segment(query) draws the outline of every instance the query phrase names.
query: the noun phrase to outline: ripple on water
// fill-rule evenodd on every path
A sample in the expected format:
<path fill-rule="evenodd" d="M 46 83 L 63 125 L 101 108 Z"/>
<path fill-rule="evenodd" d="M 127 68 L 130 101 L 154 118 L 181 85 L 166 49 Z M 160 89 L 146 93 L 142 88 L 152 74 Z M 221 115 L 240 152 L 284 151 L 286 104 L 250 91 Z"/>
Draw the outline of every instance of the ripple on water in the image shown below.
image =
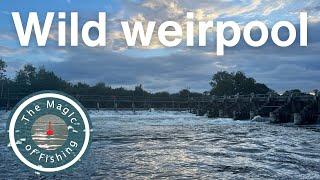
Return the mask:
<path fill-rule="evenodd" d="M 295 127 L 291 125 L 271 125 L 263 123 L 255 123 L 247 121 L 233 121 L 229 119 L 210 119 L 179 112 L 138 112 L 136 116 L 130 112 L 90 111 L 94 129 L 92 146 L 87 157 L 71 172 L 56 176 L 56 178 L 67 178 L 80 179 L 92 177 L 94 179 L 110 178 L 117 179 L 158 179 L 162 178 L 175 179 L 265 179 L 320 179 L 320 148 L 319 127 Z M 10 179 L 15 178 L 17 173 L 22 177 L 34 178 L 29 171 L 22 168 L 12 157 L 1 138 L 0 151 L 0 161 L 6 163 L 0 163 L 0 174 Z M 0 131 L 3 136 L 5 131 Z"/>

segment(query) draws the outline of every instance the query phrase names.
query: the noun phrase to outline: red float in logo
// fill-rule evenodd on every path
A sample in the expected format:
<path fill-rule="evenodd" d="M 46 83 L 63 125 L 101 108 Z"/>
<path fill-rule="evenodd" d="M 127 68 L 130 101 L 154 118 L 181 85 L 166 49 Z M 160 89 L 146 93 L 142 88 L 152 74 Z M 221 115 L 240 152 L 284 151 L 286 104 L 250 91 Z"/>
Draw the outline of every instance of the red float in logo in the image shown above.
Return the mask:
<path fill-rule="evenodd" d="M 54 133 L 51 122 L 50 120 L 49 123 L 48 128 L 46 133 L 48 136 L 52 136 Z"/>

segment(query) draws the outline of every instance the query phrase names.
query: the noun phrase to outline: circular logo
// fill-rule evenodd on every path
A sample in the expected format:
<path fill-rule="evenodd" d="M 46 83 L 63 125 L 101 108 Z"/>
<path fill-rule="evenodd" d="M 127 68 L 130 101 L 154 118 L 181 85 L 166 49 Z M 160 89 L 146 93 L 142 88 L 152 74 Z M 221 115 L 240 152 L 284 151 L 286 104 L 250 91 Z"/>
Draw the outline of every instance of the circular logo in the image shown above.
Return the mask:
<path fill-rule="evenodd" d="M 9 145 L 17 156 L 24 164 L 33 169 L 42 172 L 56 172 L 64 170 L 72 166 L 82 158 L 91 142 L 91 125 L 89 117 L 81 104 L 73 98 L 63 93 L 55 91 L 43 91 L 31 95 L 23 99 L 13 110 L 8 122 L 8 135 Z"/>

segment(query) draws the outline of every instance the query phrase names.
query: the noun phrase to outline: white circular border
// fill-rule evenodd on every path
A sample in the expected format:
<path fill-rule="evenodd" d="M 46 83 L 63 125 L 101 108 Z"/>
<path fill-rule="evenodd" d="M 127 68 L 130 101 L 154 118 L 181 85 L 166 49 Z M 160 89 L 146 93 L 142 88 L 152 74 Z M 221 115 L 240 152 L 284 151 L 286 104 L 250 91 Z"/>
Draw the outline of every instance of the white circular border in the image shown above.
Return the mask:
<path fill-rule="evenodd" d="M 22 103 L 16 110 L 12 116 L 9 128 L 9 138 L 12 149 L 20 160 L 29 167 L 42 172 L 55 172 L 60 171 L 66 169 L 76 163 L 82 156 L 85 152 L 89 144 L 90 136 L 90 126 L 86 114 L 82 109 L 76 102 L 69 98 L 60 94 L 52 93 L 42 93 L 44 94 L 39 94 L 32 97 L 31 97 Z M 55 98 L 63 100 L 67 102 L 73 106 L 80 114 L 83 120 L 85 127 L 85 138 L 84 143 L 79 153 L 73 160 L 68 163 L 58 167 L 52 168 L 44 168 L 40 166 L 38 166 L 34 164 L 29 161 L 22 155 L 17 147 L 14 135 L 14 130 L 17 119 L 23 109 L 32 102 L 44 98 Z"/>

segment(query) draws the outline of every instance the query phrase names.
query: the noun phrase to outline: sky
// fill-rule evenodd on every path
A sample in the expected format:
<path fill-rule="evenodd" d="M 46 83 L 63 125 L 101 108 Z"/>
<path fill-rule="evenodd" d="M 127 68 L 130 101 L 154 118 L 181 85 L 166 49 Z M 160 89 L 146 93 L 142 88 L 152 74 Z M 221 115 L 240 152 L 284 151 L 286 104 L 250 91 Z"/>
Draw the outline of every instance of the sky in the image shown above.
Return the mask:
<path fill-rule="evenodd" d="M 189 88 L 193 91 L 203 92 L 210 89 L 209 82 L 213 74 L 219 71 L 243 71 L 249 76 L 277 91 L 282 92 L 286 90 L 299 88 L 307 92 L 320 88 L 320 1 L 316 0 L 301 1 L 301 0 L 198 0 L 193 1 L 175 0 L 95 0 L 88 1 L 82 0 L 30 0 L 26 1 L 12 0 L 1 0 L 0 5 L 0 56 L 8 63 L 8 76 L 14 79 L 14 74 L 25 64 L 30 63 L 36 66 L 42 66 L 71 82 L 85 82 L 91 84 L 102 82 L 114 87 L 125 87 L 130 88 L 142 83 L 144 88 L 152 92 L 161 91 L 176 92 L 184 88 Z M 120 23 L 122 21 L 127 21 L 131 23 L 137 21 L 156 21 L 157 25 L 168 20 L 179 22 L 185 28 L 187 12 L 194 12 L 195 21 L 227 21 L 231 20 L 239 23 L 242 27 L 251 21 L 257 20 L 265 22 L 270 29 L 277 21 L 286 20 L 295 24 L 299 33 L 299 12 L 307 12 L 309 27 L 308 47 L 300 47 L 298 41 L 288 48 L 280 48 L 274 45 L 270 38 L 265 46 L 257 48 L 248 47 L 242 40 L 236 47 L 227 49 L 224 56 L 218 57 L 215 53 L 215 31 L 208 33 L 207 47 L 186 47 L 185 41 L 175 48 L 167 48 L 162 46 L 155 33 L 150 47 L 127 47 Z M 47 12 L 67 12 L 78 11 L 80 25 L 89 20 L 97 20 L 99 12 L 107 12 L 107 46 L 92 48 L 81 44 L 77 47 L 57 47 L 57 23 L 53 24 L 46 47 L 37 47 L 33 37 L 29 47 L 21 47 L 17 35 L 11 15 L 15 11 L 20 12 L 24 23 L 28 19 L 28 12 L 38 12 L 42 23 Z M 284 39 L 287 35 L 287 31 L 283 30 L 279 32 Z M 71 23 L 67 14 L 67 26 Z M 259 32 L 253 32 L 255 36 L 259 37 Z M 93 37 L 95 32 L 90 31 Z"/>

